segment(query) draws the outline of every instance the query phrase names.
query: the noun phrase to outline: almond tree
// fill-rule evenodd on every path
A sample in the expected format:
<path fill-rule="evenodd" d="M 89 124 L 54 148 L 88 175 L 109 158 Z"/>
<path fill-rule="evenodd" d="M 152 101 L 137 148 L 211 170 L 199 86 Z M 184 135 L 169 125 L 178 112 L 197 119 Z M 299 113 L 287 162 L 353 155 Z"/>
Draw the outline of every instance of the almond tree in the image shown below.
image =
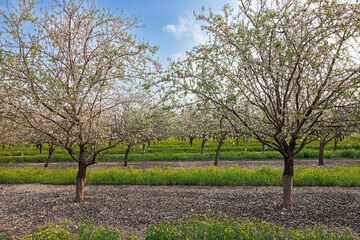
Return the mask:
<path fill-rule="evenodd" d="M 2 64 L 2 70 L 5 74 L 7 83 L 7 92 L 13 94 L 2 95 L 1 100 L 11 106 L 11 114 L 17 119 L 21 119 L 23 124 L 33 128 L 54 140 L 59 146 L 63 147 L 78 164 L 78 170 L 76 178 L 76 191 L 75 202 L 82 202 L 84 198 L 84 189 L 86 178 L 86 171 L 88 166 L 95 163 L 109 149 L 117 145 L 121 141 L 116 139 L 112 144 L 104 146 L 104 142 L 109 141 L 110 129 L 103 126 L 104 118 L 108 112 L 118 105 L 127 93 L 129 88 L 133 89 L 137 86 L 149 88 L 151 77 L 148 70 L 155 70 L 159 67 L 151 58 L 156 50 L 146 43 L 140 42 L 131 35 L 131 29 L 137 28 L 139 22 L 136 18 L 125 16 L 123 12 L 119 12 L 115 16 L 112 11 L 103 9 L 96 5 L 95 1 L 77 0 L 54 0 L 48 8 L 37 7 L 34 1 L 20 1 L 16 8 L 9 6 L 8 11 L 0 12 L 4 23 L 3 36 L 0 41 L 3 46 L 1 54 Z M 48 123 L 57 127 L 48 128 Z"/>
<path fill-rule="evenodd" d="M 211 37 L 208 42 L 193 49 L 184 61 L 174 62 L 168 79 L 172 80 L 179 91 L 191 92 L 204 99 L 212 102 L 232 114 L 254 137 L 267 146 L 281 153 L 284 159 L 283 184 L 283 205 L 289 209 L 292 205 L 292 178 L 294 174 L 294 156 L 302 150 L 304 146 L 312 140 L 315 131 L 314 126 L 329 108 L 333 108 L 337 101 L 357 87 L 359 82 L 359 60 L 357 56 L 359 37 L 358 5 L 346 4 L 338 4 L 332 1 L 326 2 L 317 2 L 313 1 L 303 2 L 289 0 L 272 2 L 263 1 L 239 0 L 239 12 L 235 15 L 229 6 L 224 7 L 222 15 L 216 15 L 211 12 L 206 16 L 202 13 L 196 17 L 205 22 L 203 27 Z"/>
<path fill-rule="evenodd" d="M 215 156 L 214 165 L 214 166 L 218 166 L 219 161 L 220 151 L 222 146 L 225 142 L 226 138 L 232 133 L 234 133 L 234 129 L 232 128 L 230 120 L 226 113 L 220 113 L 218 117 L 215 119 L 219 119 L 218 120 L 216 124 L 216 127 L 214 128 L 213 135 L 216 139 L 218 143 L 218 144 Z"/>
<path fill-rule="evenodd" d="M 140 94 L 135 94 L 132 99 L 128 99 L 120 105 L 109 114 L 111 134 L 112 134 L 113 138 L 118 139 L 127 144 L 124 157 L 124 167 L 128 167 L 128 156 L 132 147 L 138 144 L 144 144 L 149 141 L 158 138 L 157 129 L 166 122 L 166 117 L 159 108 L 159 105 L 149 99 L 154 98 L 152 93 L 150 97 L 147 92 Z"/>
<path fill-rule="evenodd" d="M 347 136 L 355 132 L 358 127 L 359 122 L 358 121 L 359 118 L 354 110 L 357 110 L 353 107 L 344 107 L 332 109 L 323 114 L 321 118 L 321 121 L 314 126 L 315 131 L 314 136 L 319 142 L 319 165 L 324 165 L 324 155 L 325 147 L 329 142 L 337 137 L 342 136 Z"/>
<path fill-rule="evenodd" d="M 194 105 L 190 104 L 187 104 L 183 106 L 182 105 L 180 111 L 174 116 L 173 121 L 173 130 L 175 130 L 175 135 L 179 138 L 184 139 L 188 138 L 190 147 L 193 147 L 193 140 L 197 137 L 199 137 L 199 113 L 201 114 L 199 109 Z"/>

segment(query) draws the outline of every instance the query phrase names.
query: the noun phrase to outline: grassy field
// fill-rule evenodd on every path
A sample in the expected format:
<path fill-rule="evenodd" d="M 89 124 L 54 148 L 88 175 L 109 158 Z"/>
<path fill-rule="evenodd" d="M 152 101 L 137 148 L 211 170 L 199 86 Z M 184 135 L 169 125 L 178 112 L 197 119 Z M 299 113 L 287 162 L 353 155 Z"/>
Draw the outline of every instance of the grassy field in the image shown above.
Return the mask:
<path fill-rule="evenodd" d="M 314 225 L 313 229 L 301 230 L 286 229 L 280 226 L 256 219 L 234 219 L 226 217 L 222 219 L 211 218 L 205 215 L 201 216 L 197 214 L 189 214 L 171 224 L 163 222 L 146 227 L 144 240 L 153 240 L 163 239 L 172 240 L 201 239 L 258 239 L 286 239 L 290 240 L 305 239 L 355 239 L 350 233 L 349 229 L 336 230 L 338 229 L 329 229 L 323 226 Z M 111 228 L 105 225 L 96 227 L 91 219 L 84 219 L 79 225 L 76 236 L 70 233 L 68 229 L 70 221 L 64 222 L 58 225 L 49 225 L 42 228 L 31 235 L 21 239 L 34 240 L 91 240 L 103 239 L 110 240 L 115 240 L 124 239 L 131 240 L 140 239 L 136 236 L 125 236 L 119 231 Z M 10 239 L 11 232 L 0 234 L 0 239 Z"/>
<path fill-rule="evenodd" d="M 207 168 L 182 168 L 175 170 L 171 168 L 162 169 L 158 167 L 144 170 L 131 168 L 127 169 L 119 168 L 102 169 L 89 171 L 87 175 L 87 184 L 92 185 L 177 185 L 175 184 L 186 185 L 237 186 L 247 185 L 260 186 L 277 186 L 282 184 L 282 170 L 280 169 L 264 166 L 252 170 L 238 167 L 231 167 L 223 169 L 212 166 Z M 360 166 L 352 167 L 335 167 L 327 169 L 319 168 L 300 167 L 296 168 L 293 180 L 294 186 L 346 186 L 344 187 L 360 186 Z M 32 168 L 8 168 L 2 167 L 0 170 L 0 183 L 5 184 L 19 184 L 30 183 L 53 184 L 75 184 L 76 175 L 77 169 L 53 169 L 49 170 L 40 168 L 36 169 Z"/>
<path fill-rule="evenodd" d="M 152 142 L 149 148 L 146 143 L 145 153 L 143 156 L 141 146 L 137 145 L 132 148 L 129 157 L 129 161 L 155 161 L 190 160 L 195 159 L 199 160 L 204 159 L 214 159 L 218 141 L 209 140 L 205 146 L 205 152 L 202 156 L 200 153 L 201 145 L 201 140 L 195 138 L 193 147 L 190 147 L 188 142 L 173 139 L 169 139 L 156 143 Z M 283 157 L 279 153 L 271 149 L 267 149 L 263 153 L 262 146 L 256 139 L 247 140 L 241 140 L 238 147 L 235 139 L 227 139 L 221 149 L 220 158 L 224 159 L 278 159 Z M 6 151 L 0 151 L 0 163 L 28 163 L 45 162 L 47 157 L 47 149 L 41 155 L 37 149 L 29 144 L 25 144 L 20 146 L 16 146 L 11 149 L 6 148 Z M 360 159 L 360 137 L 350 137 L 345 141 L 339 142 L 337 146 L 337 151 L 333 152 L 333 141 L 326 146 L 324 158 L 349 158 Z M 314 141 L 303 149 L 300 153 L 295 156 L 297 158 L 309 158 L 314 159 L 318 158 L 319 145 L 318 142 Z M 103 157 L 100 161 L 122 161 L 124 157 L 125 147 L 120 145 L 118 147 L 111 149 L 109 153 Z M 51 162 L 74 162 L 64 149 L 57 148 Z M 46 145 L 43 147 L 46 149 Z"/>

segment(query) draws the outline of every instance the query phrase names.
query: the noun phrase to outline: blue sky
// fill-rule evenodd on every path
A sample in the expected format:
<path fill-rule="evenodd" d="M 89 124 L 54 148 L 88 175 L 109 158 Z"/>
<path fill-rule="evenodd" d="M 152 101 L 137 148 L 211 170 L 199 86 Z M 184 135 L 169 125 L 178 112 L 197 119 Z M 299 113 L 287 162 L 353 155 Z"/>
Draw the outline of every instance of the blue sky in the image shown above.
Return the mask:
<path fill-rule="evenodd" d="M 203 5 L 206 9 L 210 8 L 215 12 L 220 12 L 220 9 L 227 3 L 235 3 L 237 0 L 115 0 L 100 0 L 100 4 L 106 8 L 117 9 L 123 9 L 127 15 L 134 15 L 140 18 L 146 27 L 136 31 L 139 38 L 143 38 L 152 45 L 160 47 L 158 54 L 159 59 L 162 64 L 167 65 L 167 58 L 177 58 L 183 56 L 186 51 L 191 50 L 192 47 L 205 40 L 205 34 L 201 31 L 200 27 L 202 23 L 195 20 L 193 13 L 194 9 L 199 14 Z"/>
<path fill-rule="evenodd" d="M 127 16 L 134 15 L 139 18 L 145 27 L 137 30 L 136 31 L 138 38 L 147 40 L 153 46 L 159 46 L 158 57 L 160 61 L 164 66 L 168 65 L 168 58 L 175 59 L 184 56 L 185 52 L 191 50 L 193 46 L 205 41 L 206 34 L 200 30 L 202 22 L 196 21 L 192 12 L 201 13 L 202 5 L 207 9 L 211 8 L 213 12 L 220 12 L 220 10 L 227 2 L 235 6 L 238 0 L 96 0 L 101 6 L 113 10 L 119 9 L 119 13 L 122 8 Z M 16 6 L 19 0 L 9 0 L 10 3 Z M 0 7 L 4 7 L 6 0 L 0 0 Z M 53 0 L 42 0 L 46 5 Z M 35 0 L 39 3 L 41 0 Z"/>

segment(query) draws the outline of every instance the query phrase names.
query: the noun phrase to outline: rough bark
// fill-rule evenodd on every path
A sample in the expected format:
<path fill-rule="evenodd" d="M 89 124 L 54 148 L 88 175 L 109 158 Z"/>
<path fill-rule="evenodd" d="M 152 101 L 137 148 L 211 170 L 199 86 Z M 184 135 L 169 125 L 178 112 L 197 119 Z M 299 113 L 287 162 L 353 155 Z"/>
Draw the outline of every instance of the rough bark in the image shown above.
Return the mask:
<path fill-rule="evenodd" d="M 145 150 L 146 146 L 144 142 L 142 145 L 142 155 L 145 155 Z"/>
<path fill-rule="evenodd" d="M 203 138 L 201 148 L 201 153 L 203 156 L 205 144 L 207 140 L 206 138 Z"/>
<path fill-rule="evenodd" d="M 327 142 L 325 141 L 320 141 L 319 154 L 319 165 L 324 165 L 324 150 Z"/>
<path fill-rule="evenodd" d="M 42 144 L 39 144 L 38 146 L 39 148 L 38 149 L 40 154 L 43 154 L 43 149 Z"/>
<path fill-rule="evenodd" d="M 338 138 L 336 137 L 335 136 L 334 142 L 334 146 L 333 151 L 335 152 L 337 149 Z"/>
<path fill-rule="evenodd" d="M 189 143 L 192 148 L 193 146 L 193 141 L 194 137 L 193 139 L 192 137 L 188 139 L 190 140 Z"/>
<path fill-rule="evenodd" d="M 225 139 L 224 135 L 223 138 L 222 136 L 218 142 L 218 146 L 216 152 L 215 160 L 214 162 L 214 166 L 218 166 L 219 159 L 219 155 L 220 153 L 221 147 L 223 144 L 225 140 Z"/>
<path fill-rule="evenodd" d="M 282 176 L 283 184 L 283 205 L 287 208 L 292 208 L 293 204 L 293 200 L 292 191 L 293 189 L 292 176 L 284 175 Z"/>
<path fill-rule="evenodd" d="M 48 167 L 50 161 L 54 151 L 56 148 L 56 146 L 51 144 L 49 146 L 49 151 L 48 156 L 46 160 L 46 162 L 44 166 L 44 167 Z"/>
<path fill-rule="evenodd" d="M 293 155 L 287 155 L 289 156 L 284 156 L 284 165 L 285 165 L 282 178 L 283 182 L 283 204 L 286 208 L 290 208 L 293 206 L 293 202 L 292 189 L 293 188 L 292 183 L 292 178 L 294 174 L 294 159 Z"/>
<path fill-rule="evenodd" d="M 86 180 L 86 172 L 87 166 L 83 159 L 80 158 L 77 175 L 76 178 L 76 194 L 74 202 L 83 202 L 84 200 L 84 191 Z"/>
<path fill-rule="evenodd" d="M 127 167 L 128 165 L 128 156 L 131 148 L 131 144 L 130 146 L 129 144 L 125 151 L 124 160 L 124 167 Z"/>

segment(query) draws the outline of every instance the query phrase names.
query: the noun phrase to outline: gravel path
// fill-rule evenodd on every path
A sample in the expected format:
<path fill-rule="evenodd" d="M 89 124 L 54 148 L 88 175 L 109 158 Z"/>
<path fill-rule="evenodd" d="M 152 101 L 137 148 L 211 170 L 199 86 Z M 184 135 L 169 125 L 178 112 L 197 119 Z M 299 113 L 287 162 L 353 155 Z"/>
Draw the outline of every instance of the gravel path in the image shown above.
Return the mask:
<path fill-rule="evenodd" d="M 201 214 L 212 214 L 221 217 L 225 215 L 232 217 L 256 217 L 283 226 L 303 229 L 312 227 L 314 223 L 320 223 L 332 228 L 349 227 L 355 236 L 360 237 L 360 188 L 322 187 L 294 187 L 295 208 L 291 210 L 281 208 L 281 187 L 227 187 L 195 186 L 87 186 L 85 190 L 85 202 L 81 204 L 72 202 L 75 192 L 75 186 L 49 185 L 32 184 L 30 185 L 0 185 L 0 232 L 10 231 L 17 237 L 23 236 L 48 223 L 58 223 L 65 220 L 79 221 L 84 216 L 92 217 L 97 225 L 106 222 L 111 226 L 117 228 L 124 233 L 142 236 L 144 227 L 151 223 L 155 223 L 163 219 L 170 221 L 177 219 L 189 212 L 197 212 Z"/>
<path fill-rule="evenodd" d="M 70 220 L 74 223 L 72 228 L 75 232 L 76 224 L 83 217 L 90 217 L 95 220 L 95 224 L 99 225 L 104 222 L 126 234 L 143 236 L 144 228 L 148 225 L 162 220 L 173 221 L 185 215 L 189 212 L 196 212 L 221 217 L 225 215 L 232 217 L 254 217 L 287 227 L 304 229 L 312 227 L 316 222 L 332 228 L 349 227 L 355 236 L 360 237 L 360 188 L 322 187 L 294 187 L 295 207 L 291 210 L 282 209 L 282 187 L 223 187 L 201 186 L 86 186 L 85 193 L 85 202 L 81 204 L 71 202 L 75 194 L 75 186 L 29 184 L 25 185 L 0 185 L 0 232 L 10 231 L 17 237 L 22 237 L 47 224 Z M 151 168 L 156 166 L 177 168 L 182 167 L 206 167 L 212 165 L 212 160 L 205 161 L 139 162 L 129 162 L 135 168 Z M 221 161 L 219 167 L 226 167 L 238 165 L 242 167 L 253 168 L 263 165 L 268 165 L 278 168 L 283 168 L 283 160 L 234 160 L 230 161 Z M 325 162 L 324 168 L 347 165 L 351 166 L 360 165 L 360 160 L 344 159 L 330 159 Z M 121 162 L 102 162 L 89 167 L 89 169 L 117 167 L 121 167 Z M 295 165 L 318 167 L 316 160 L 295 159 Z M 76 163 L 51 163 L 49 168 L 62 168 L 77 167 Z M 43 164 L 30 163 L 32 164 L 9 164 L 1 166 L 14 167 L 43 167 Z"/>

